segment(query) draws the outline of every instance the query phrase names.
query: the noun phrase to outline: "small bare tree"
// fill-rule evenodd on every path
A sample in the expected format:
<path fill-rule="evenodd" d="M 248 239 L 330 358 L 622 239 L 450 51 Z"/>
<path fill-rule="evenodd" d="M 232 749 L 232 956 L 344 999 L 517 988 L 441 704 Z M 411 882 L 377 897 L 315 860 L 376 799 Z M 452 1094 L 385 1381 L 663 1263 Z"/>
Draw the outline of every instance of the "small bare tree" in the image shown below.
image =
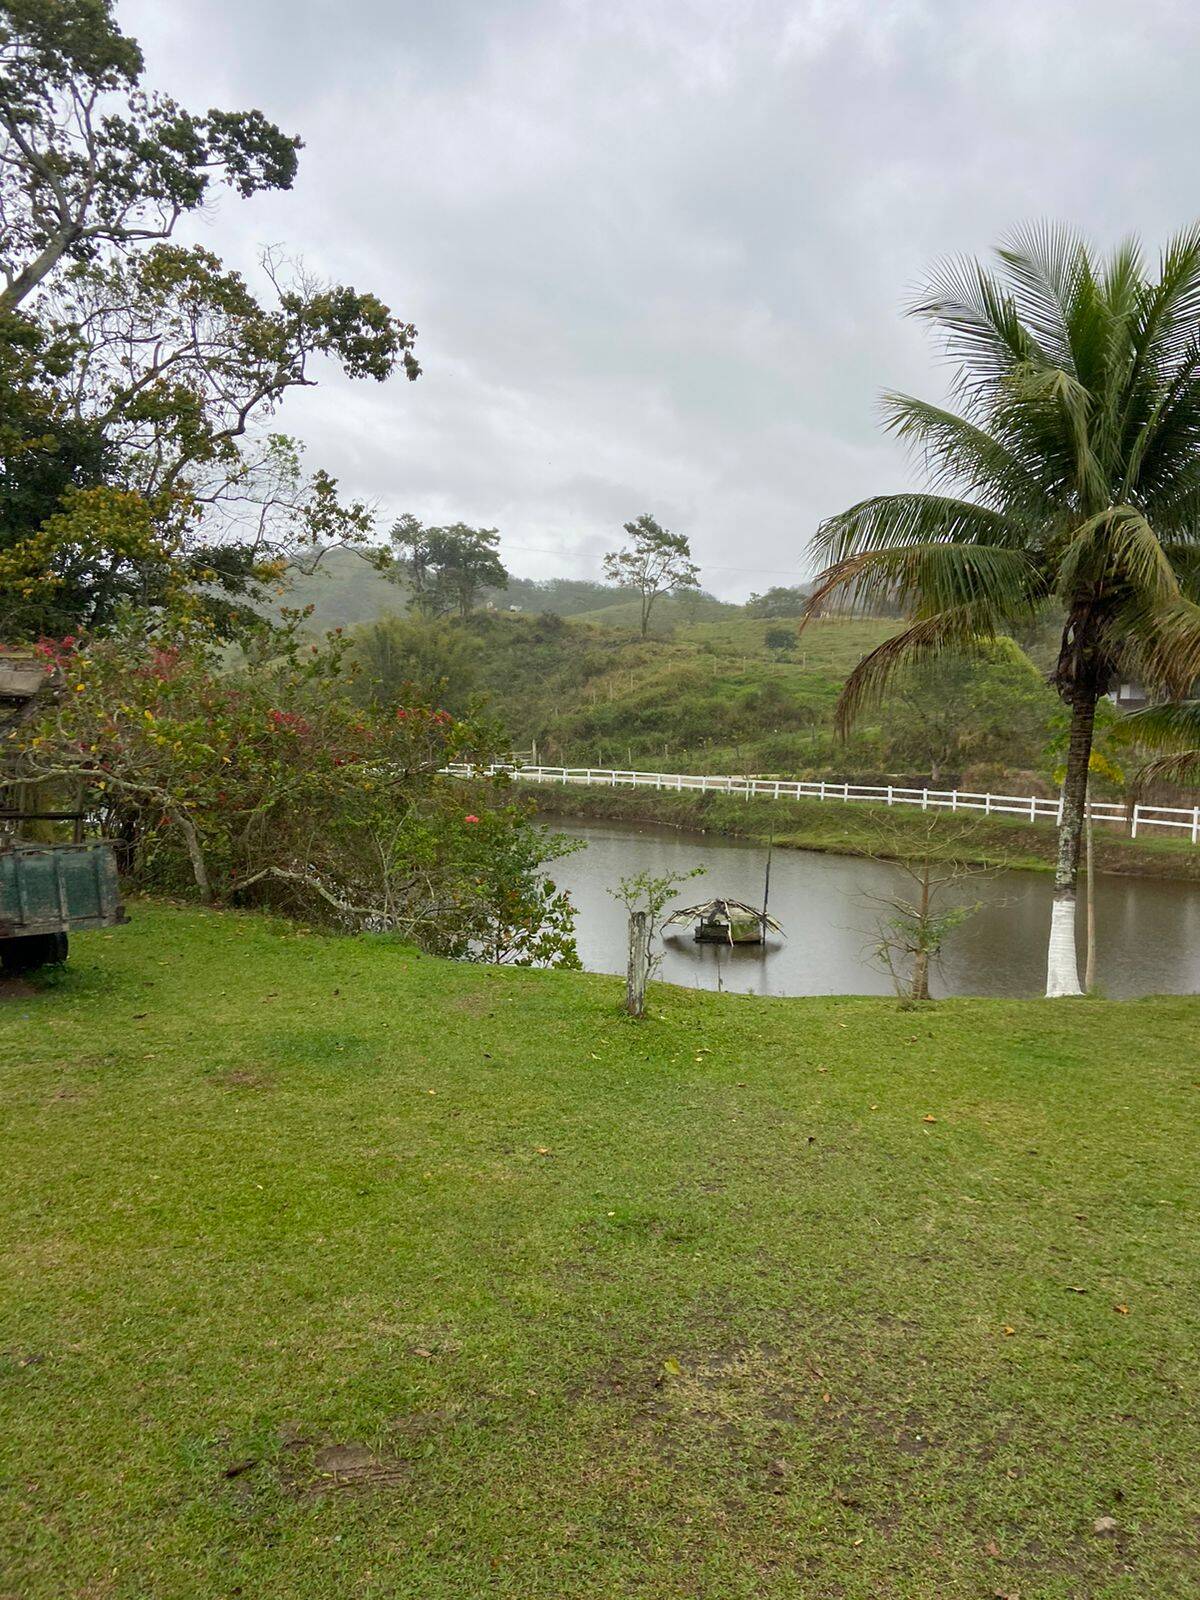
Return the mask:
<path fill-rule="evenodd" d="M 929 1001 L 930 967 L 938 963 L 947 938 L 980 908 L 981 901 L 948 903 L 946 898 L 967 881 L 985 875 L 988 870 L 973 863 L 965 856 L 966 830 L 946 834 L 943 818 L 927 817 L 922 834 L 915 841 L 908 827 L 881 825 L 871 857 L 894 865 L 907 879 L 911 887 L 867 898 L 880 908 L 870 955 L 890 975 L 898 997 L 914 1002 Z"/>
<path fill-rule="evenodd" d="M 625 1008 L 632 1017 L 640 1019 L 644 1016 L 646 986 L 662 962 L 661 950 L 656 950 L 654 941 L 659 930 L 659 919 L 668 902 L 683 883 L 704 873 L 701 867 L 686 873 L 672 873 L 656 876 L 644 871 L 620 879 L 617 888 L 608 892 L 627 908 L 628 916 L 629 949 Z"/>

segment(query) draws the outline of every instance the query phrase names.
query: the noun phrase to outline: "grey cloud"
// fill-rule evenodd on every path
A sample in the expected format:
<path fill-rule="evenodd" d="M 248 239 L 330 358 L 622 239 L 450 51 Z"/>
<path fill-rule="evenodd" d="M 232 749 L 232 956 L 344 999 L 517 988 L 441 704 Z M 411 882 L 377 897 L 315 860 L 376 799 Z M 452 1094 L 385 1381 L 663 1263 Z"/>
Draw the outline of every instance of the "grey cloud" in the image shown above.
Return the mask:
<path fill-rule="evenodd" d="M 537 575 L 595 564 L 624 519 L 648 508 L 691 535 L 710 588 L 735 596 L 805 568 L 804 545 L 819 519 L 852 499 L 906 482 L 908 465 L 876 430 L 874 396 L 885 384 L 939 394 L 945 378 L 901 309 L 910 286 L 938 255 L 987 250 L 1013 223 L 1048 214 L 1075 222 L 1105 243 L 1132 229 L 1153 243 L 1200 211 L 1192 157 L 1199 33 L 1190 3 L 1045 0 L 986 6 L 971 0 L 808 0 L 640 0 L 443 0 L 435 6 L 374 0 L 125 0 L 119 12 L 147 48 L 152 77 L 188 101 L 257 104 L 307 140 L 296 193 L 222 208 L 203 225 L 206 239 L 244 262 L 263 241 L 285 240 L 314 267 L 376 290 L 419 327 L 426 374 L 417 385 L 353 386 L 337 378 L 288 407 L 284 423 L 309 441 L 310 455 L 386 509 L 500 525 L 514 569 Z"/>

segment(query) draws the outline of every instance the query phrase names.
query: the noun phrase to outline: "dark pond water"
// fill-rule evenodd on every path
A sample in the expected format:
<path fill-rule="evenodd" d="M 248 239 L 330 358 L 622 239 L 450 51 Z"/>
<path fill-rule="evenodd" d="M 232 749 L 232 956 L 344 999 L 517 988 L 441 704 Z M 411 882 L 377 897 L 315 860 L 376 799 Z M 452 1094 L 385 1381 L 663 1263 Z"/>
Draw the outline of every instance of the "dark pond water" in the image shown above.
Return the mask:
<path fill-rule="evenodd" d="M 787 936 L 762 949 L 696 946 L 689 930 L 666 943 L 661 979 L 678 984 L 775 995 L 891 993 L 889 977 L 870 963 L 872 928 L 880 910 L 868 897 L 911 886 L 893 865 L 798 850 L 774 851 L 769 908 L 783 925 Z M 556 830 L 586 842 L 583 850 L 553 865 L 552 876 L 570 892 L 577 908 L 577 941 L 583 965 L 593 971 L 623 973 L 626 959 L 625 911 L 607 892 L 623 876 L 644 870 L 657 874 L 703 866 L 706 874 L 681 888 L 675 904 L 691 904 L 718 894 L 761 905 L 765 849 L 721 838 L 656 827 L 556 821 Z M 1098 986 L 1108 997 L 1123 998 L 1151 993 L 1200 991 L 1200 886 L 1102 875 L 1097 882 Z M 983 906 L 951 936 L 930 988 L 938 995 L 1034 996 L 1042 993 L 1051 890 L 1049 874 L 1012 872 L 973 879 L 962 888 L 960 899 Z"/>

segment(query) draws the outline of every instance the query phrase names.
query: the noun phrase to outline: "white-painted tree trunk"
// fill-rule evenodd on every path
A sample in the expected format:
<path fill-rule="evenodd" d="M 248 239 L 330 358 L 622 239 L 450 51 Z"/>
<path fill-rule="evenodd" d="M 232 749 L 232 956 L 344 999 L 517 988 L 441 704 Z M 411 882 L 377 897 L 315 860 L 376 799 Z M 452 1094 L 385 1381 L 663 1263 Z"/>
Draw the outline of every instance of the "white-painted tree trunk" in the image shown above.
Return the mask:
<path fill-rule="evenodd" d="M 1082 995 L 1076 949 L 1076 892 L 1096 698 L 1095 688 L 1084 684 L 1076 686 L 1071 698 L 1071 721 L 1060 809 L 1059 836 L 1047 964 L 1046 998 L 1055 998 Z"/>
<path fill-rule="evenodd" d="M 1053 904 L 1048 955 L 1046 998 L 1056 998 L 1082 994 L 1078 971 L 1075 930 L 1076 896 L 1073 888 L 1068 891 L 1056 891 Z"/>

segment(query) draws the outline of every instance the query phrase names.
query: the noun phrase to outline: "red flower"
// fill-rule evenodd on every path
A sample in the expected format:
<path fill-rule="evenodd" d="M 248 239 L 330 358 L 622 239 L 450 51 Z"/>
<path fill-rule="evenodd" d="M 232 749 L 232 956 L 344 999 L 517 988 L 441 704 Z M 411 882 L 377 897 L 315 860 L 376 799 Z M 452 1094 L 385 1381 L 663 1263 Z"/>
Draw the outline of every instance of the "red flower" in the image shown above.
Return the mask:
<path fill-rule="evenodd" d="M 469 814 L 465 816 L 465 822 L 469 824 L 477 824 L 480 820 L 478 816 L 473 814 Z"/>

